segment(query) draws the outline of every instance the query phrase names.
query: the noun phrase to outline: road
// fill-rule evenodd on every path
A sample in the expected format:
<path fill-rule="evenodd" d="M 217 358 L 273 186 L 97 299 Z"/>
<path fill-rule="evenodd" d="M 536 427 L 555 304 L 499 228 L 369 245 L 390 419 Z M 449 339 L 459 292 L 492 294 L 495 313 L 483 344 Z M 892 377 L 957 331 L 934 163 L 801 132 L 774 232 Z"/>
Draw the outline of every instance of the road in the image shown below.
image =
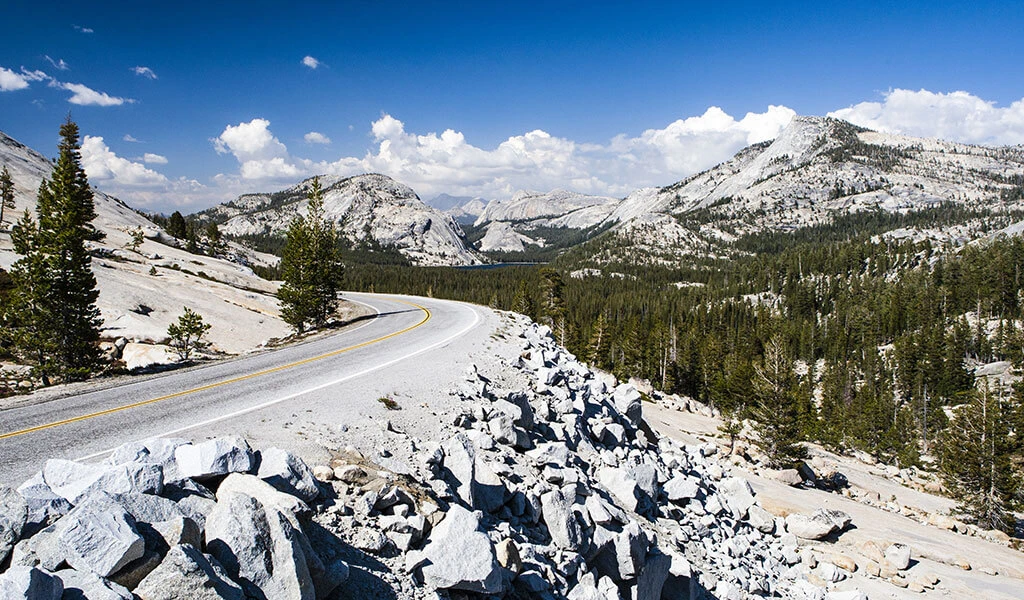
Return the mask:
<path fill-rule="evenodd" d="M 298 414 L 310 415 L 308 422 L 330 421 L 371 408 L 384 384 L 396 386 L 418 377 L 419 361 L 434 374 L 459 351 L 473 346 L 462 338 L 480 339 L 486 336 L 486 325 L 492 317 L 485 308 L 460 303 L 423 298 L 346 293 L 346 298 L 370 305 L 378 314 L 337 334 L 271 351 L 213 364 L 200 368 L 148 377 L 122 385 L 0 411 L 0 484 L 14 487 L 38 470 L 48 458 L 95 460 L 124 442 L 161 436 L 196 437 L 235 434 L 281 440 L 280 430 L 290 427 Z"/>

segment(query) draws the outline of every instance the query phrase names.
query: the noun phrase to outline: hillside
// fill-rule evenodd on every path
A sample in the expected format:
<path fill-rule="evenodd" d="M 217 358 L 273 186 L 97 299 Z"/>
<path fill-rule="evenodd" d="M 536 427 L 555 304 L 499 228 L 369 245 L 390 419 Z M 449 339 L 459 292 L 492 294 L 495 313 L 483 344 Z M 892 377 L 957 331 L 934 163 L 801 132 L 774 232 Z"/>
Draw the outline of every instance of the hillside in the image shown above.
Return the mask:
<path fill-rule="evenodd" d="M 737 251 L 737 240 L 758 235 L 785 234 L 810 227 L 829 225 L 848 215 L 872 213 L 894 217 L 919 213 L 929 215 L 916 221 L 912 230 L 896 231 L 898 219 L 883 220 L 872 233 L 937 240 L 956 246 L 1016 222 L 1024 216 L 1024 147 L 993 148 L 873 132 L 833 118 L 796 117 L 776 140 L 750 146 L 716 167 L 663 188 L 646 188 L 632 193 L 619 204 L 606 221 L 615 225 L 597 252 L 582 252 L 586 262 L 671 263 L 683 256 L 726 255 Z M 948 219 L 951 208 L 960 212 Z"/>
<path fill-rule="evenodd" d="M 177 247 L 177 242 L 154 224 L 119 200 L 94 189 L 94 200 L 97 216 L 94 225 L 106 235 L 103 241 L 93 243 L 93 269 L 100 293 L 97 303 L 103 318 L 101 337 L 109 342 L 122 338 L 127 344 L 122 355 L 129 368 L 172 360 L 159 344 L 167 340 L 166 327 L 181 314 L 184 306 L 197 310 L 212 327 L 208 335 L 215 351 L 233 353 L 251 351 L 269 339 L 287 335 L 289 328 L 279 317 L 275 283 L 261 279 L 240 262 L 272 262 L 274 258 L 255 254 L 236 247 L 228 251 L 232 259 L 195 255 Z M 9 232 L 10 224 L 26 210 L 34 212 L 36 194 L 41 180 L 49 175 L 52 165 L 46 157 L 0 132 L 0 165 L 6 165 L 14 180 L 16 209 L 0 228 L 0 268 L 7 270 L 19 257 L 13 251 Z M 142 228 L 146 238 L 136 251 L 126 249 L 130 238 L 127 229 Z"/>
<path fill-rule="evenodd" d="M 412 189 L 384 175 L 369 174 L 345 178 L 323 176 L 325 217 L 337 223 L 343 236 L 354 244 L 369 244 L 396 250 L 417 266 L 458 266 L 478 264 L 483 261 L 480 256 L 465 247 L 462 240 L 462 230 L 452 217 L 423 203 Z M 223 233 L 236 237 L 282 239 L 292 218 L 305 210 L 310 181 L 306 180 L 292 187 L 272 194 L 248 194 L 198 214 L 199 219 L 218 222 Z"/>

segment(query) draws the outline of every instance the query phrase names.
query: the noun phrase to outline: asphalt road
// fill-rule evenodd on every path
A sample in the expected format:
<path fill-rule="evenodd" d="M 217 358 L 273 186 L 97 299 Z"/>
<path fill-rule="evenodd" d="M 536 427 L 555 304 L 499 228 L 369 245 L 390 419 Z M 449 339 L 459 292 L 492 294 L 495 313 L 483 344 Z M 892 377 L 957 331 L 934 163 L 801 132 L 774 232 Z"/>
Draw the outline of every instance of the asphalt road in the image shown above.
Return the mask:
<path fill-rule="evenodd" d="M 125 442 L 161 436 L 196 437 L 201 434 L 245 433 L 258 422 L 263 428 L 287 418 L 291 411 L 344 413 L 346 398 L 356 398 L 358 389 L 374 389 L 391 375 L 407 378 L 416 374 L 408 363 L 430 355 L 437 361 L 437 350 L 481 327 L 487 318 L 482 308 L 466 304 L 425 298 L 347 293 L 345 297 L 367 304 L 378 314 L 337 334 L 267 352 L 217 363 L 200 368 L 143 378 L 119 386 L 0 411 L 0 484 L 15 487 L 39 469 L 47 458 L 94 459 Z"/>

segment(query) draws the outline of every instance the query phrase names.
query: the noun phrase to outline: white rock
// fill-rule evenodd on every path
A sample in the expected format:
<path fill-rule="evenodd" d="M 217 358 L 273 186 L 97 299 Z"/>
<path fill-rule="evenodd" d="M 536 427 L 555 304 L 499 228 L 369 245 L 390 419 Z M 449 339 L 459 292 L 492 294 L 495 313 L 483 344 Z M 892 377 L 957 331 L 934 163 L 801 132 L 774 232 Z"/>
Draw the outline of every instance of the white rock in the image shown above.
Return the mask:
<path fill-rule="evenodd" d="M 699 479 L 683 475 L 675 475 L 662 487 L 671 502 L 678 502 L 691 499 L 696 497 L 700 489 L 699 484 Z"/>
<path fill-rule="evenodd" d="M 83 572 L 72 569 L 63 569 L 53 574 L 62 580 L 64 591 L 63 599 L 112 600 L 133 600 L 132 592 L 125 587 L 89 572 Z"/>
<path fill-rule="evenodd" d="M 257 476 L 279 490 L 298 497 L 306 502 L 313 502 L 320 494 L 320 489 L 312 470 L 300 459 L 289 452 L 276 448 L 271 448 L 261 452 Z"/>
<path fill-rule="evenodd" d="M 457 505 L 452 505 L 445 517 L 432 531 L 418 560 L 430 562 L 421 568 L 424 580 L 432 588 L 461 590 L 486 594 L 501 594 L 507 588 L 500 567 L 497 561 L 493 545 L 489 537 L 479 530 L 479 516 Z"/>
<path fill-rule="evenodd" d="M 542 516 L 554 544 L 560 548 L 572 551 L 579 549 L 581 541 L 581 532 L 573 510 L 573 501 L 564 490 L 555 490 L 541 495 Z"/>
<path fill-rule="evenodd" d="M 898 570 L 906 570 L 909 566 L 911 555 L 911 550 L 909 546 L 901 543 L 895 543 L 888 546 L 884 553 L 885 558 L 892 566 Z"/>
<path fill-rule="evenodd" d="M 180 474 L 184 477 L 202 480 L 232 473 L 246 473 L 251 471 L 254 465 L 253 454 L 248 444 L 243 438 L 220 438 L 197 444 L 180 446 L 175 449 L 175 457 Z"/>
<path fill-rule="evenodd" d="M 134 527 L 134 519 L 123 510 L 118 510 L 115 504 L 97 501 L 82 503 L 55 524 L 55 537 L 61 543 L 67 563 L 76 570 L 91 572 L 102 577 L 108 577 L 129 563 L 143 556 L 145 543 Z"/>
<path fill-rule="evenodd" d="M 24 498 L 14 490 L 0 485 L 0 564 L 2 564 L 19 539 L 28 518 L 28 505 Z"/>
<path fill-rule="evenodd" d="M 143 600 L 244 600 L 244 594 L 241 586 L 227 578 L 223 571 L 211 564 L 210 560 L 191 545 L 177 545 L 172 547 L 158 567 L 143 579 L 133 591 Z"/>
<path fill-rule="evenodd" d="M 627 471 L 623 469 L 614 467 L 603 467 L 598 470 L 598 481 L 610 492 L 614 495 L 625 509 L 632 511 L 636 511 L 639 505 L 639 491 L 637 483 Z"/>
<path fill-rule="evenodd" d="M 0 575 L 0 597 L 4 600 L 60 600 L 63 592 L 63 585 L 60 579 L 41 570 L 33 567 L 13 566 Z"/>

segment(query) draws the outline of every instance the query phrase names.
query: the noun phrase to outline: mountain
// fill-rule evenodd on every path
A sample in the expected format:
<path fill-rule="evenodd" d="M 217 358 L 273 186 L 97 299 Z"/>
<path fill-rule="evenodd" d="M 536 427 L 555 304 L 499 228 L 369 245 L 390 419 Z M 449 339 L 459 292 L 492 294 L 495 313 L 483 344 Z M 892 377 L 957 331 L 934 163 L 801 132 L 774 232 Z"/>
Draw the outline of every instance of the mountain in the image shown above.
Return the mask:
<path fill-rule="evenodd" d="M 885 237 L 915 237 L 944 240 L 955 245 L 984 236 L 989 229 L 1004 227 L 1024 217 L 1024 148 L 1019 146 L 994 148 L 874 132 L 834 118 L 796 117 L 776 140 L 748 146 L 725 163 L 666 187 L 638 189 L 618 204 L 603 224 L 610 227 L 595 262 L 671 263 L 683 256 L 726 254 L 736 251 L 736 242 L 754 237 L 792 232 L 813 226 L 828 227 L 854 215 L 877 215 L 876 232 Z M 912 231 L 900 225 L 900 219 L 915 222 Z"/>
<path fill-rule="evenodd" d="M 487 201 L 479 197 L 463 196 L 454 196 L 443 193 L 426 202 L 430 206 L 438 209 L 449 215 L 460 225 L 468 225 L 473 223 L 480 215 L 487 205 Z"/>
<path fill-rule="evenodd" d="M 396 249 L 414 264 L 422 266 L 455 266 L 479 264 L 482 258 L 463 244 L 461 227 L 450 216 L 422 202 L 412 189 L 384 175 L 367 174 L 345 178 L 323 176 L 325 216 L 338 224 L 342 235 L 352 242 L 377 245 Z M 248 194 L 198 214 L 200 218 L 212 220 L 219 223 L 222 232 L 231 236 L 255 236 L 283 237 L 291 220 L 306 209 L 307 197 L 312 179 L 308 179 L 290 188 L 271 194 Z"/>
<path fill-rule="evenodd" d="M 152 345 L 167 342 L 167 327 L 182 314 L 184 305 L 194 309 L 212 326 L 208 338 L 219 352 L 238 353 L 254 350 L 268 339 L 287 335 L 290 329 L 279 317 L 278 303 L 274 295 L 278 286 L 255 275 L 251 269 L 239 262 L 275 263 L 275 258 L 234 247 L 230 250 L 232 260 L 192 254 L 176 246 L 177 242 L 156 225 L 118 199 L 94 189 L 94 201 L 97 217 L 92 223 L 106 235 L 102 242 L 90 242 L 93 256 L 92 266 L 100 293 L 97 303 L 103 320 L 101 338 L 108 341 L 124 338 L 129 343 L 122 356 L 129 367 L 171 361 L 161 348 Z M 13 250 L 9 232 L 10 225 L 26 210 L 34 214 L 36 195 L 41 180 L 50 174 L 53 163 L 43 155 L 0 132 L 0 165 L 6 165 L 14 180 L 16 210 L 4 215 L 4 224 L 0 226 L 0 269 L 9 270 L 19 257 Z M 137 251 L 129 250 L 130 230 L 143 229 L 145 239 Z"/>
<path fill-rule="evenodd" d="M 584 229 L 594 226 L 603 221 L 609 216 L 620 201 L 614 198 L 589 195 L 558 189 L 547 193 L 542 193 L 523 191 L 517 192 L 511 199 L 491 201 L 475 223 L 476 227 L 497 221 L 515 223 L 526 229 L 541 227 Z"/>

